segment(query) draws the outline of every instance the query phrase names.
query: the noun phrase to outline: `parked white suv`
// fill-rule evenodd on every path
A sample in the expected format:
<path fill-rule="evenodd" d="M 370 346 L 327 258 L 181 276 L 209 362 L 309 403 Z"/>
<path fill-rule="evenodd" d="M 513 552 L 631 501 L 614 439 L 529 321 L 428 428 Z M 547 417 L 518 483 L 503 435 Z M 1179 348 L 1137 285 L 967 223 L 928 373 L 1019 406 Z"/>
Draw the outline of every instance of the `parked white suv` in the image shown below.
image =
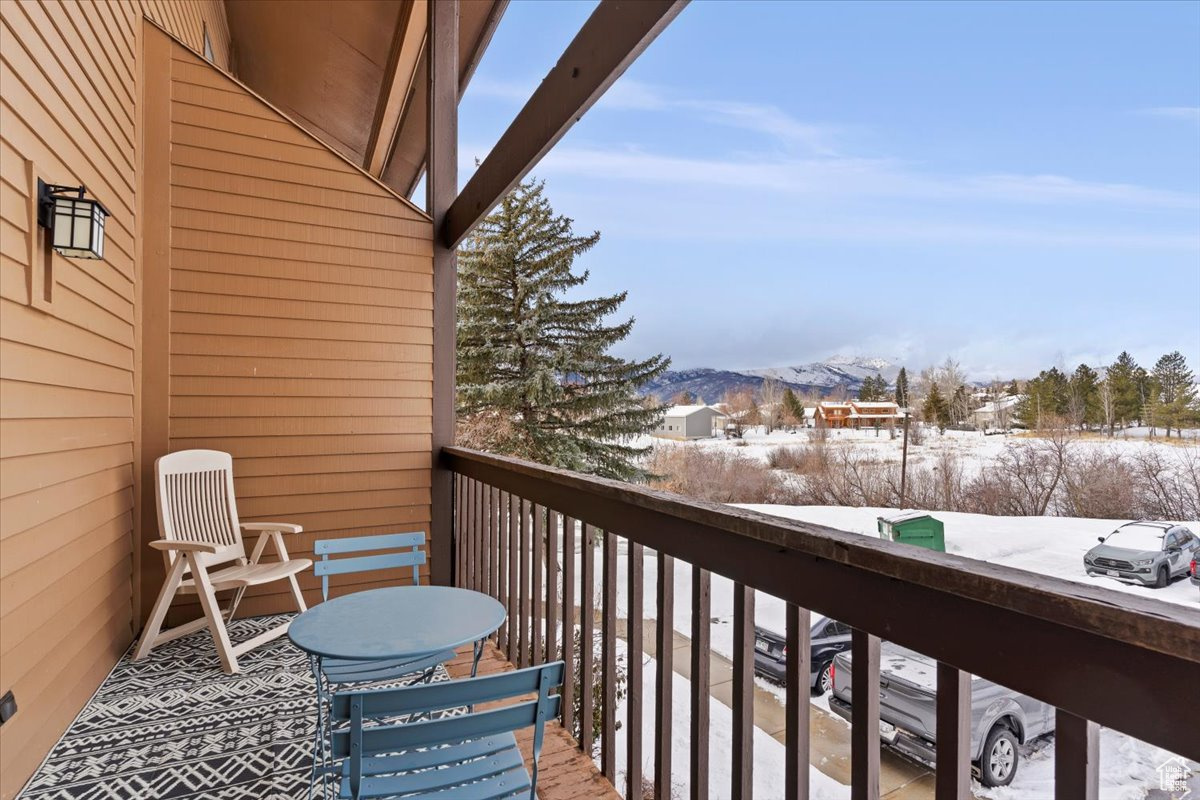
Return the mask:
<path fill-rule="evenodd" d="M 1191 562 L 1200 552 L 1200 540 L 1186 527 L 1166 522 L 1138 521 L 1122 525 L 1106 537 L 1099 537 L 1100 544 L 1087 552 L 1083 559 L 1087 575 L 1100 575 L 1159 588 L 1166 587 L 1171 580 L 1188 574 Z"/>

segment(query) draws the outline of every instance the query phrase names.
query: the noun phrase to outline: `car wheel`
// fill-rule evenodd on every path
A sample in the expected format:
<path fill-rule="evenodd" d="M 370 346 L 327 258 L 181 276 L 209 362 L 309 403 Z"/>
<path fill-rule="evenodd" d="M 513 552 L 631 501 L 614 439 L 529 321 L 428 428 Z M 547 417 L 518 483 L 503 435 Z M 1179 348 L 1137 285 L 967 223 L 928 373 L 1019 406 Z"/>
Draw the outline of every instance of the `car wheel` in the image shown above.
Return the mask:
<path fill-rule="evenodd" d="M 826 694 L 832 690 L 832 685 L 831 668 L 832 662 L 825 662 L 821 667 L 813 688 L 813 693 L 818 696 Z"/>
<path fill-rule="evenodd" d="M 1155 584 L 1155 588 L 1164 588 L 1168 585 L 1170 577 L 1168 568 L 1164 565 L 1159 568 L 1157 575 L 1157 579 Z"/>
<path fill-rule="evenodd" d="M 987 787 L 1005 786 L 1011 783 L 1016 774 L 1019 758 L 1017 738 L 1010 729 L 1002 725 L 995 725 L 986 738 L 980 762 L 980 782 Z"/>

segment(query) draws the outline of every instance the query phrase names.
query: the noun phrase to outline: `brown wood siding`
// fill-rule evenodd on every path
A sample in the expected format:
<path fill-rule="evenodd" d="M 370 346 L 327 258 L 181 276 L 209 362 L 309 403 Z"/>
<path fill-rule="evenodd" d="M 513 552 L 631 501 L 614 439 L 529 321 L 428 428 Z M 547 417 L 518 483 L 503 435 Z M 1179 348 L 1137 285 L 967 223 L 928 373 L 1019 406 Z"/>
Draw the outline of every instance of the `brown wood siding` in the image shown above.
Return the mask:
<path fill-rule="evenodd" d="M 229 66 L 230 36 L 222 0 L 172 0 L 168 2 L 59 2 L 26 0 L 0 3 L 0 315 L 0 692 L 13 689 L 20 711 L 0 729 L 0 798 L 12 797 L 131 640 L 131 543 L 134 526 L 137 225 L 138 41 L 143 13 L 200 51 L 206 26 L 217 64 Z M 34 308 L 29 297 L 31 253 L 40 266 L 41 250 L 30 238 L 30 175 L 55 183 L 82 183 L 111 210 L 105 261 L 79 261 L 53 257 L 51 300 Z"/>
<path fill-rule="evenodd" d="M 244 520 L 278 520 L 303 524 L 305 531 L 286 542 L 292 555 L 310 555 L 317 538 L 429 529 L 432 391 L 432 225 L 428 218 L 319 142 L 257 96 L 176 44 L 170 49 L 170 125 L 169 224 L 170 250 L 168 331 L 157 331 L 147 322 L 145 336 L 169 335 L 166 408 L 147 395 L 145 414 L 166 414 L 169 450 L 199 447 L 232 452 L 239 513 Z M 281 583 L 250 591 L 239 613 L 252 614 L 292 610 L 293 602 Z M 143 562 L 144 614 L 162 578 L 162 559 L 147 557 Z M 341 585 L 365 586 L 397 575 L 349 576 Z M 300 578 L 310 603 L 319 600 L 319 583 L 308 573 Z M 198 616 L 196 604 L 179 602 L 174 619 Z"/>

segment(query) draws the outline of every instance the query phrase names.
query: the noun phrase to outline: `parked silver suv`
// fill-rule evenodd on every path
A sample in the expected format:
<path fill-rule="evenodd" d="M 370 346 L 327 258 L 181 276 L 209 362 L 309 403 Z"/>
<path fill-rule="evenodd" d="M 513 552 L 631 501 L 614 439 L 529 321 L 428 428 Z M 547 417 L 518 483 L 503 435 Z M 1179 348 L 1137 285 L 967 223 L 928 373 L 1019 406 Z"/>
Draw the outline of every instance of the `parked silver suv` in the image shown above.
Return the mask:
<path fill-rule="evenodd" d="M 1100 544 L 1087 552 L 1083 558 L 1086 574 L 1112 577 L 1123 581 L 1163 588 L 1174 578 L 1187 575 L 1191 561 L 1200 551 L 1200 540 L 1186 527 L 1165 522 L 1139 521 L 1124 524 L 1106 537 L 1099 537 Z"/>

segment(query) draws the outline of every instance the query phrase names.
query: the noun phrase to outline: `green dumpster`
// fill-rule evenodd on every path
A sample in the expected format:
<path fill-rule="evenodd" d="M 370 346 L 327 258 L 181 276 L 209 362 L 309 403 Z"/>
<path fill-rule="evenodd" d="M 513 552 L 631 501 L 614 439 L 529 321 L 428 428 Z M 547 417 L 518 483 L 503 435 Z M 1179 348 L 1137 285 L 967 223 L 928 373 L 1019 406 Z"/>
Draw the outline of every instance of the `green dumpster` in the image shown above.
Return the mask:
<path fill-rule="evenodd" d="M 925 512 L 912 511 L 878 517 L 878 530 L 881 538 L 892 541 L 907 543 L 945 553 L 944 524 Z"/>

